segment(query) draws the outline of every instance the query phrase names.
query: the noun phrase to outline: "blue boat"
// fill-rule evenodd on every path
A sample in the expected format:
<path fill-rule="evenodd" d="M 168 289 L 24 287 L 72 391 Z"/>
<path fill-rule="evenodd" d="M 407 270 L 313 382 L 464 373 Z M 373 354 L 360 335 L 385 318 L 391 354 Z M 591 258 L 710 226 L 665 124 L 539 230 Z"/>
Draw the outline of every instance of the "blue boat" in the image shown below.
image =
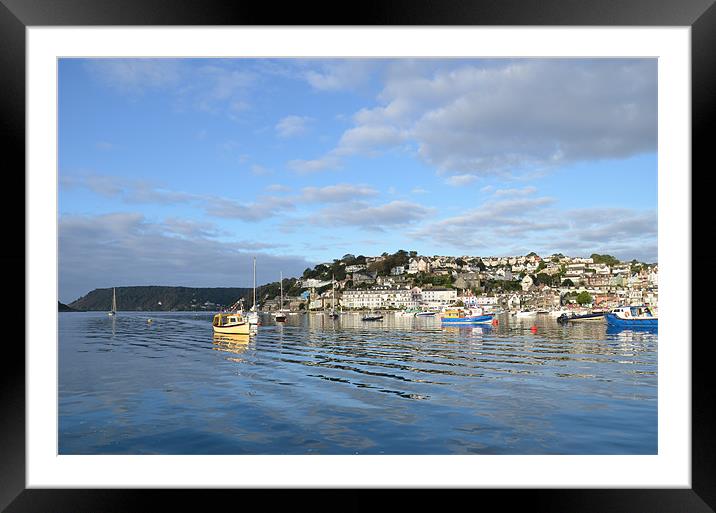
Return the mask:
<path fill-rule="evenodd" d="M 494 318 L 494 314 L 485 314 L 472 312 L 471 310 L 465 310 L 461 308 L 447 309 L 441 315 L 441 323 L 454 325 L 455 324 L 491 324 Z"/>
<path fill-rule="evenodd" d="M 606 319 L 609 326 L 624 328 L 658 328 L 658 316 L 653 313 L 649 307 L 645 306 L 623 306 L 617 308 L 606 314 Z"/>

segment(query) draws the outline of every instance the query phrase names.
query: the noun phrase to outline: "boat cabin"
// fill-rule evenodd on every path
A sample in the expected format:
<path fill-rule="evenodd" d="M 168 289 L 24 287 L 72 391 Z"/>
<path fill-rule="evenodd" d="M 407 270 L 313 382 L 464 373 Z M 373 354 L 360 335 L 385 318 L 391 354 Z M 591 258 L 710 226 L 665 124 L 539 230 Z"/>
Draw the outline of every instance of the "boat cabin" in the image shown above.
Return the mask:
<path fill-rule="evenodd" d="M 654 317 L 652 312 L 649 307 L 645 306 L 624 306 L 613 309 L 611 312 L 621 318 L 627 319 L 631 318 L 635 318 Z"/>
<path fill-rule="evenodd" d="M 212 324 L 218 327 L 235 325 L 244 322 L 243 316 L 241 314 L 234 312 L 227 313 L 219 313 L 214 316 Z"/>

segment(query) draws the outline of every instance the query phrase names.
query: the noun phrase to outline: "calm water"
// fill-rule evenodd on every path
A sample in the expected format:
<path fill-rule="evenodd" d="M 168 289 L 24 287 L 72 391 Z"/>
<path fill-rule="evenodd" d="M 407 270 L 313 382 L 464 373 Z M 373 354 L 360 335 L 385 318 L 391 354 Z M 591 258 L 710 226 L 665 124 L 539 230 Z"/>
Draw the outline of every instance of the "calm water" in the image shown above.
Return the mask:
<path fill-rule="evenodd" d="M 613 331 L 601 323 L 561 326 L 547 316 L 521 320 L 502 316 L 497 327 L 441 328 L 437 318 L 387 318 L 382 322 L 362 322 L 359 314 L 347 314 L 334 321 L 320 314 L 290 316 L 286 325 L 277 325 L 266 315 L 257 333 L 249 337 L 213 335 L 210 313 L 120 313 L 113 319 L 102 313 L 59 313 L 59 450 L 61 454 L 656 454 L 657 450 L 657 339 L 656 332 Z"/>

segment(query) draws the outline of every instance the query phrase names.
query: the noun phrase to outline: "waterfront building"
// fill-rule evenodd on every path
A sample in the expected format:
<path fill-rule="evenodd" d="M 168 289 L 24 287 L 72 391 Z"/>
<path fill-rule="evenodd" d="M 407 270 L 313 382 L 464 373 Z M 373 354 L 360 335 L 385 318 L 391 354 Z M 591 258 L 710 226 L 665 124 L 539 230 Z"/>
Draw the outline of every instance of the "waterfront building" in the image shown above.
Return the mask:
<path fill-rule="evenodd" d="M 422 290 L 422 302 L 430 308 L 439 308 L 453 304 L 457 299 L 457 289 L 437 288 L 426 288 Z"/>
<path fill-rule="evenodd" d="M 341 304 L 344 308 L 351 309 L 382 309 L 386 308 L 399 309 L 404 309 L 418 306 L 420 299 L 420 289 L 405 289 L 381 287 L 366 290 L 354 289 L 349 289 L 344 291 L 341 299 Z"/>

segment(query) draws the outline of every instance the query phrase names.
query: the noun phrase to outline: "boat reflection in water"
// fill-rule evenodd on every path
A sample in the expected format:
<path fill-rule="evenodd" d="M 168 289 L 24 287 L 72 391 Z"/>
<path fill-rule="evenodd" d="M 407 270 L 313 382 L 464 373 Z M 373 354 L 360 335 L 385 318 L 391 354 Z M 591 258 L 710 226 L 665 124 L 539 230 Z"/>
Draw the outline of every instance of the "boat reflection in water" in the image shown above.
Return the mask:
<path fill-rule="evenodd" d="M 444 325 L 440 328 L 444 332 L 469 337 L 480 337 L 491 332 L 493 326 L 489 324 L 481 324 L 472 326 L 468 325 L 454 326 Z"/>
<path fill-rule="evenodd" d="M 249 334 L 230 334 L 214 333 L 213 340 L 213 348 L 214 350 L 237 354 L 243 353 L 247 351 L 251 338 Z M 243 359 L 237 358 L 227 357 L 227 360 L 238 362 L 243 362 Z"/>

